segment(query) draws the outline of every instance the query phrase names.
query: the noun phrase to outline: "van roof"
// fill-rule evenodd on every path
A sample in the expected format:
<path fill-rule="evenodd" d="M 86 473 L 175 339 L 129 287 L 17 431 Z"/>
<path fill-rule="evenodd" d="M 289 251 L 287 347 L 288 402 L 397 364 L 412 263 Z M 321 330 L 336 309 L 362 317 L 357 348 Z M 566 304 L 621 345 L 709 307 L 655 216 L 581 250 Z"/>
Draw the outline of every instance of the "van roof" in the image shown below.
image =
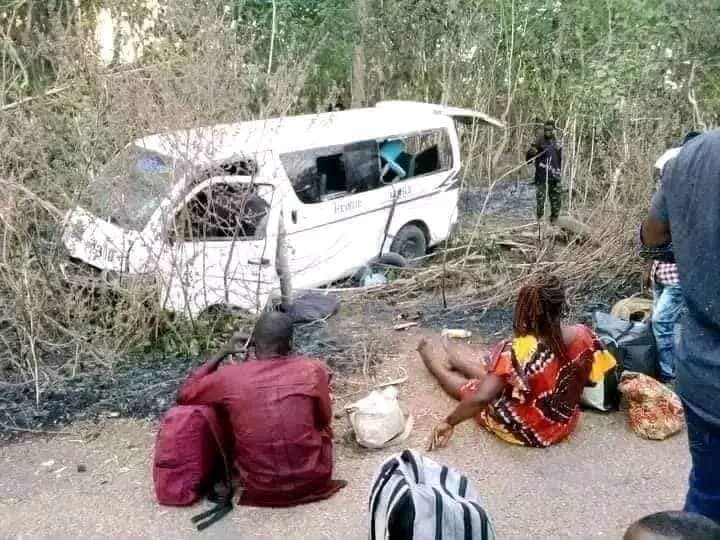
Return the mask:
<path fill-rule="evenodd" d="M 198 164 L 211 164 L 243 156 L 255 155 L 270 150 L 280 153 L 322 146 L 340 145 L 355 141 L 386 137 L 452 126 L 452 117 L 472 118 L 500 127 L 502 123 L 480 112 L 409 101 L 379 102 L 376 107 L 307 115 L 282 117 L 197 128 L 147 136 L 134 142 L 139 146 L 158 153 Z"/>

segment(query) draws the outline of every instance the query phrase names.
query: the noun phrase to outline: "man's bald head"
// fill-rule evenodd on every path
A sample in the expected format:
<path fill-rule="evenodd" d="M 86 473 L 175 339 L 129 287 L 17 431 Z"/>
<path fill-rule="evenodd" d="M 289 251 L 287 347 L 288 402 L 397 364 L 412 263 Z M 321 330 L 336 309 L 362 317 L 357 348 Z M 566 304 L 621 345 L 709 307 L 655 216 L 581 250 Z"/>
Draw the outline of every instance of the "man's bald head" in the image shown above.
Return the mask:
<path fill-rule="evenodd" d="M 260 357 L 277 356 L 286 356 L 290 351 L 292 346 L 293 330 L 292 321 L 288 315 L 280 312 L 267 312 L 262 314 L 256 323 L 253 335 L 256 356 Z"/>

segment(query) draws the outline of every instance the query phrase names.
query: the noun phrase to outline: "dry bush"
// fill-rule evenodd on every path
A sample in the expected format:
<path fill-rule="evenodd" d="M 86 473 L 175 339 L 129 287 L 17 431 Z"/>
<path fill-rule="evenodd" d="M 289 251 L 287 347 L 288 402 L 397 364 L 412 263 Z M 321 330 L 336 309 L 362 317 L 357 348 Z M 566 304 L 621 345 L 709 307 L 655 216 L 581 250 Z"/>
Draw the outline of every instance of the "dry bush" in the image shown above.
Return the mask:
<path fill-rule="evenodd" d="M 34 382 L 37 395 L 56 377 L 74 374 L 79 367 L 97 363 L 110 369 L 118 360 L 151 343 L 168 348 L 171 354 L 199 352 L 240 322 L 220 319 L 189 321 L 168 316 L 158 306 L 156 290 L 125 283 L 90 284 L 68 263 L 61 241 L 64 213 L 84 196 L 89 178 L 120 148 L 137 137 L 171 130 L 287 114 L 297 103 L 312 55 L 303 50 L 303 56 L 288 54 L 275 60 L 273 72 L 266 73 L 263 59 L 253 57 L 251 30 L 242 40 L 228 29 L 214 9 L 200 10 L 176 7 L 172 11 L 167 34 L 141 66 L 101 68 L 85 35 L 59 28 L 39 38 L 38 49 L 51 50 L 57 79 L 51 88 L 59 90 L 0 110 L 0 187 L 5 194 L 0 212 L 0 369 L 6 372 L 1 378 L 16 382 Z"/>

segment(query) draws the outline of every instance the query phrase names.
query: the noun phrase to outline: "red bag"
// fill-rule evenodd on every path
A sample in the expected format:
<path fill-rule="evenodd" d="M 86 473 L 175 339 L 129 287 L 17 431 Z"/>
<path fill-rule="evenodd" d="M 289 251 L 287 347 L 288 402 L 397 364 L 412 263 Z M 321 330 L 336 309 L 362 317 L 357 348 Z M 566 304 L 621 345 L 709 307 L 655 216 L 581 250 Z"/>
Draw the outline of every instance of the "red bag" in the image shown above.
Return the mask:
<path fill-rule="evenodd" d="M 225 431 L 216 411 L 212 407 L 204 406 L 176 405 L 169 409 L 163 418 L 156 440 L 153 468 L 153 478 L 156 497 L 160 505 L 185 506 L 194 504 L 211 489 L 215 481 L 224 477 L 229 482 L 229 467 Z"/>

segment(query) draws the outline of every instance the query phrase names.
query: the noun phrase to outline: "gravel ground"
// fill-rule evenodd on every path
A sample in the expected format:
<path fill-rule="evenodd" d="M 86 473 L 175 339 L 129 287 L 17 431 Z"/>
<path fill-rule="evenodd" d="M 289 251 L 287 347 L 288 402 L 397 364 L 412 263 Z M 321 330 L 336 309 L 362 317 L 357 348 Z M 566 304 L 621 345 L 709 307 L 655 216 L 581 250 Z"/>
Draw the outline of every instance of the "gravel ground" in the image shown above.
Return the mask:
<path fill-rule="evenodd" d="M 567 442 L 546 450 L 511 447 L 469 422 L 461 426 L 448 448 L 437 453 L 433 458 L 466 471 L 482 494 L 500 539 L 620 538 L 628 523 L 650 512 L 680 507 L 686 485 L 688 455 L 684 433 L 661 443 L 642 440 L 628 431 L 625 413 L 586 414 L 577 432 Z M 109 418 L 103 426 L 74 424 L 53 438 L 38 437 L 0 448 L 0 538 L 128 538 L 178 539 L 198 537 L 188 519 L 202 509 L 202 505 L 189 509 L 162 508 L 153 501 L 150 466 L 155 424 L 145 421 Z M 364 452 L 348 441 L 346 420 L 336 420 L 336 477 L 350 480 L 350 485 L 335 497 L 324 502 L 283 510 L 238 508 L 204 534 L 220 539 L 366 539 L 366 501 L 368 486 L 380 462 L 391 452 Z M 394 379 L 403 368 L 410 378 L 400 389 L 403 406 L 415 417 L 415 428 L 406 446 L 422 449 L 431 428 L 453 405 L 436 386 L 412 350 L 419 336 L 411 332 L 395 334 L 401 353 L 396 361 L 383 364 L 377 380 Z M 360 396 L 337 395 L 338 409 L 347 401 Z M 78 465 L 84 465 L 85 472 L 78 472 Z"/>

